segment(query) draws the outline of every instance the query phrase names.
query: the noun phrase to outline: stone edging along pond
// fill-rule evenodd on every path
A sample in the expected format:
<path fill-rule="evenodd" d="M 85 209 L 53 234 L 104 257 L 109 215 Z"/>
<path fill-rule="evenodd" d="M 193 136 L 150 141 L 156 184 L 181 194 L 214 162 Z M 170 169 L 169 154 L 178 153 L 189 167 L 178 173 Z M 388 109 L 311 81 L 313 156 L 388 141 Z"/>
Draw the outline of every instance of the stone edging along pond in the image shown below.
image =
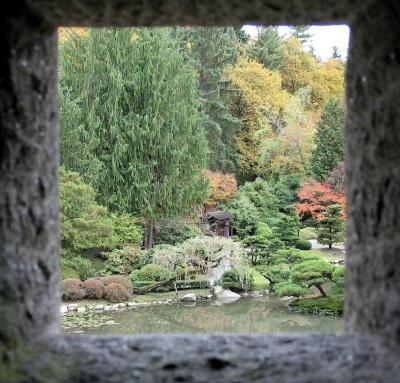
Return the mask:
<path fill-rule="evenodd" d="M 130 302 L 118 303 L 106 305 L 105 304 L 81 306 L 76 303 L 63 303 L 60 308 L 60 313 L 63 317 L 68 314 L 81 314 L 89 312 L 98 312 L 98 313 L 111 311 L 115 311 L 123 309 L 132 309 L 136 308 L 152 306 L 157 305 L 170 305 L 175 304 L 180 302 L 187 303 L 192 303 L 197 301 L 209 301 L 216 296 L 210 293 L 210 294 L 203 296 L 191 294 L 186 295 L 181 298 L 171 298 L 164 300 L 158 300 L 147 302 Z M 266 293 L 259 291 L 255 291 L 251 294 L 245 293 L 241 296 L 247 296 L 260 297 L 266 295 Z M 191 297 L 187 297 L 190 295 Z"/>

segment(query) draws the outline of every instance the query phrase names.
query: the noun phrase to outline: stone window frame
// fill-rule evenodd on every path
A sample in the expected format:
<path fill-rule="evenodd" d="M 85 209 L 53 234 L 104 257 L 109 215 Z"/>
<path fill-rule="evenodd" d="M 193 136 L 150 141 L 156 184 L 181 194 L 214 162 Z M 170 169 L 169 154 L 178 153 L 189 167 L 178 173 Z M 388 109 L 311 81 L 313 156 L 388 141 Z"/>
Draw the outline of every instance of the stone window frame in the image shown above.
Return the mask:
<path fill-rule="evenodd" d="M 400 14 L 398 0 L 324 0 L 224 0 L 69 0 L 16 0 L 1 14 L 0 134 L 0 380 L 9 381 L 80 382 L 103 381 L 111 382 L 144 381 L 289 382 L 398 382 L 400 331 L 400 264 L 396 257 L 400 250 L 400 203 L 400 136 L 397 129 L 400 119 L 397 103 L 400 97 L 400 31 L 397 25 Z M 59 323 L 60 283 L 58 217 L 57 26 L 241 25 L 245 23 L 268 25 L 291 24 L 348 24 L 352 30 L 347 71 L 347 151 L 346 166 L 348 213 L 347 229 L 346 314 L 346 333 L 342 334 L 173 336 L 149 335 L 123 337 L 74 337 L 63 335 Z"/>

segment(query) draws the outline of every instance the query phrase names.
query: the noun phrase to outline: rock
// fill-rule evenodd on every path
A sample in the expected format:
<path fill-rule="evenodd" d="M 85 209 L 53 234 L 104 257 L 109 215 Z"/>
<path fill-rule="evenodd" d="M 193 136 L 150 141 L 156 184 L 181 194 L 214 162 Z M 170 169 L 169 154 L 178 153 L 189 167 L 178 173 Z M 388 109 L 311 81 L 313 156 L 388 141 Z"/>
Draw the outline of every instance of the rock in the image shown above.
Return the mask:
<path fill-rule="evenodd" d="M 137 306 L 137 304 L 133 302 L 128 302 L 127 305 L 129 307 L 133 307 Z"/>
<path fill-rule="evenodd" d="M 69 304 L 67 307 L 68 311 L 77 311 L 78 305 L 76 304 Z"/>
<path fill-rule="evenodd" d="M 218 286 L 214 289 L 214 292 L 218 299 L 219 298 L 240 298 L 240 295 L 228 289 L 223 289 L 222 287 Z"/>
<path fill-rule="evenodd" d="M 208 299 L 212 299 L 213 297 L 213 295 L 211 294 L 209 294 L 205 297 Z"/>
<path fill-rule="evenodd" d="M 67 314 L 68 313 L 68 309 L 66 305 L 62 305 L 60 308 L 60 314 L 63 315 Z"/>
<path fill-rule="evenodd" d="M 94 307 L 94 310 L 99 311 L 105 310 L 104 309 L 104 305 L 98 305 Z"/>
<path fill-rule="evenodd" d="M 254 291 L 252 295 L 254 297 L 261 297 L 264 295 L 259 291 Z"/>
<path fill-rule="evenodd" d="M 81 313 L 85 313 L 86 312 L 86 308 L 84 307 L 78 307 L 77 309 L 77 313 L 80 314 Z"/>
<path fill-rule="evenodd" d="M 289 300 L 295 298 L 292 296 L 284 296 L 279 299 L 282 301 L 284 301 Z"/>
<path fill-rule="evenodd" d="M 111 311 L 112 307 L 109 305 L 105 306 L 104 307 L 104 311 Z"/>
<path fill-rule="evenodd" d="M 119 306 L 119 308 L 124 308 L 128 305 L 125 303 L 120 303 Z"/>
<path fill-rule="evenodd" d="M 190 293 L 185 295 L 179 300 L 182 302 L 196 302 L 197 297 L 196 296 L 194 293 Z"/>
<path fill-rule="evenodd" d="M 118 304 L 114 304 L 111 306 L 111 310 L 113 310 L 114 311 L 119 309 L 119 304 L 117 303 Z"/>

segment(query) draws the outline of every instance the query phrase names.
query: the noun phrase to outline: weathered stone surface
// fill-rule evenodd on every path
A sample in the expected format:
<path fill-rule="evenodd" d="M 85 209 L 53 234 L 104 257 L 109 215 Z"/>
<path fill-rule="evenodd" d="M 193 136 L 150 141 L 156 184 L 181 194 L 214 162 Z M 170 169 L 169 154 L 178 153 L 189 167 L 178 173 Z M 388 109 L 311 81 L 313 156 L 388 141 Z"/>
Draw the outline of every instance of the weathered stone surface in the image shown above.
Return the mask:
<path fill-rule="evenodd" d="M 400 235 L 400 108 L 400 33 L 397 22 L 400 18 L 398 0 L 356 0 L 263 0 L 201 1 L 160 0 L 156 1 L 101 0 L 97 1 L 16 0 L 3 7 L 0 19 L 0 271 L 0 381 L 49 382 L 129 382 L 182 381 L 199 382 L 399 382 L 398 350 L 400 342 Z M 270 24 L 281 23 L 339 22 L 346 20 L 352 24 L 352 42 L 348 73 L 347 173 L 348 187 L 348 260 L 346 318 L 349 331 L 364 334 L 377 334 L 377 338 L 352 335 L 257 336 L 207 336 L 107 338 L 60 337 L 40 346 L 38 340 L 59 329 L 59 282 L 57 181 L 58 149 L 56 73 L 56 25 L 145 25 L 184 24 L 223 25 L 247 22 Z M 395 348 L 387 349 L 382 340 Z"/>
<path fill-rule="evenodd" d="M 345 23 L 349 20 L 372 0 L 326 0 L 322 1 L 310 0 L 249 0 L 245 1 L 237 0 L 226 1 L 222 0 L 207 1 L 201 0 L 182 1 L 178 0 L 144 0 L 140 1 L 122 0 L 117 1 L 105 0 L 92 1 L 86 0 L 71 0 L 67 2 L 50 0 L 32 0 L 27 1 L 34 11 L 45 16 L 48 23 L 70 26 L 83 25 L 102 26 L 157 25 L 239 25 L 248 23 L 269 24 L 306 24 L 323 22 L 327 23 L 337 22 Z"/>
<path fill-rule="evenodd" d="M 346 317 L 349 330 L 365 333 L 383 335 L 395 345 L 400 348 L 400 203 L 400 110 L 399 106 L 400 94 L 400 31 L 398 24 L 400 17 L 400 4 L 396 1 L 376 2 L 359 15 L 353 23 L 350 54 L 347 73 L 348 105 L 347 138 L 347 196 L 348 200 L 347 243 Z"/>
<path fill-rule="evenodd" d="M 16 1 L 2 11 L 0 19 L 0 220 L 0 342 L 12 344 L 34 339 L 39 335 L 57 330 L 58 325 L 60 294 L 59 296 L 58 219 L 58 138 L 56 90 L 57 80 L 57 42 L 56 29 L 48 27 L 39 19 L 25 9 L 22 1 Z"/>
<path fill-rule="evenodd" d="M 37 381 L 31 378 L 41 376 L 39 381 L 44 383 L 63 382 L 78 382 L 82 383 L 99 382 L 189 382 L 193 383 L 202 382 L 236 382 L 301 383 L 305 382 L 344 383 L 398 383 L 399 364 L 397 359 L 374 338 L 345 335 L 265 335 L 257 334 L 245 336 L 150 336 L 124 337 L 60 337 L 45 342 L 40 352 L 35 352 L 30 359 L 20 366 L 26 381 Z M 46 365 L 46 374 L 38 375 L 42 364 Z M 32 360 L 38 369 L 32 369 Z"/>

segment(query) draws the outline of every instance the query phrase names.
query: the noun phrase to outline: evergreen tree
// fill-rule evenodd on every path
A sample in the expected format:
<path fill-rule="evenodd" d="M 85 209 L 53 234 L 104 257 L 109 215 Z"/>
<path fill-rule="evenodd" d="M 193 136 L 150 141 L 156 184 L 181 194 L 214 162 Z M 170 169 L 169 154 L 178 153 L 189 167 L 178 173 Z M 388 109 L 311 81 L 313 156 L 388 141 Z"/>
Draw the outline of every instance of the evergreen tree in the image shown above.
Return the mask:
<path fill-rule="evenodd" d="M 235 27 L 233 28 L 235 32 L 240 43 L 245 44 L 249 41 L 250 37 L 250 35 L 245 31 L 243 27 Z"/>
<path fill-rule="evenodd" d="M 321 117 L 318 123 L 315 138 L 316 147 L 312 153 L 311 158 L 311 171 L 315 178 L 320 181 L 324 181 L 325 179 L 339 163 L 343 161 L 344 157 L 344 135 L 345 113 L 345 108 L 342 102 L 338 100 L 329 99 L 323 108 Z"/>
<path fill-rule="evenodd" d="M 68 40 L 61 61 L 61 89 L 70 91 L 70 98 L 79 104 L 81 120 L 61 126 L 62 138 L 80 136 L 73 131 L 78 130 L 90 141 L 91 154 L 101 163 L 101 171 L 96 175 L 93 183 L 101 195 L 101 201 L 114 211 L 134 213 L 138 211 L 146 223 L 145 246 L 152 247 L 155 220 L 185 214 L 204 201 L 207 195 L 208 183 L 201 170 L 206 166 L 207 146 L 204 131 L 204 118 L 200 111 L 200 100 L 196 86 L 195 72 L 185 61 L 182 53 L 172 37 L 169 29 L 108 29 L 90 29 L 87 37 Z M 81 161 L 78 165 L 66 156 L 62 158 L 65 167 L 75 170 L 85 164 Z M 67 151 L 67 141 L 61 141 L 62 150 Z"/>
<path fill-rule="evenodd" d="M 291 28 L 292 30 L 291 35 L 296 38 L 300 40 L 302 44 L 308 43 L 311 38 L 313 35 L 309 32 L 310 26 L 304 25 L 301 25 L 297 26 L 292 26 Z"/>
<path fill-rule="evenodd" d="M 329 245 L 329 249 L 331 249 L 334 243 L 338 243 L 343 241 L 343 232 L 344 228 L 342 214 L 342 208 L 339 204 L 334 204 L 327 207 L 323 214 L 323 218 L 319 221 L 318 235 L 317 239 L 319 243 Z"/>
<path fill-rule="evenodd" d="M 282 66 L 283 60 L 283 54 L 282 39 L 279 35 L 277 27 L 269 27 L 260 29 L 257 39 L 252 46 L 249 47 L 248 53 L 249 57 L 258 61 L 263 64 L 267 68 L 273 70 L 280 70 Z"/>
<path fill-rule="evenodd" d="M 332 49 L 332 58 L 335 59 L 341 60 L 342 56 L 341 58 L 341 55 L 339 51 L 339 48 L 337 46 L 333 46 Z"/>
<path fill-rule="evenodd" d="M 177 34 L 182 40 L 188 59 L 192 61 L 198 71 L 200 92 L 203 99 L 202 109 L 207 117 L 205 127 L 208 144 L 210 151 L 207 167 L 212 170 L 219 170 L 225 172 L 236 172 L 237 158 L 235 136 L 240 127 L 240 120 L 233 116 L 230 112 L 227 101 L 232 90 L 227 81 L 223 81 L 222 77 L 225 66 L 236 63 L 238 55 L 238 38 L 234 29 L 230 27 L 222 28 L 197 27 L 195 28 L 181 28 L 177 30 Z"/>

